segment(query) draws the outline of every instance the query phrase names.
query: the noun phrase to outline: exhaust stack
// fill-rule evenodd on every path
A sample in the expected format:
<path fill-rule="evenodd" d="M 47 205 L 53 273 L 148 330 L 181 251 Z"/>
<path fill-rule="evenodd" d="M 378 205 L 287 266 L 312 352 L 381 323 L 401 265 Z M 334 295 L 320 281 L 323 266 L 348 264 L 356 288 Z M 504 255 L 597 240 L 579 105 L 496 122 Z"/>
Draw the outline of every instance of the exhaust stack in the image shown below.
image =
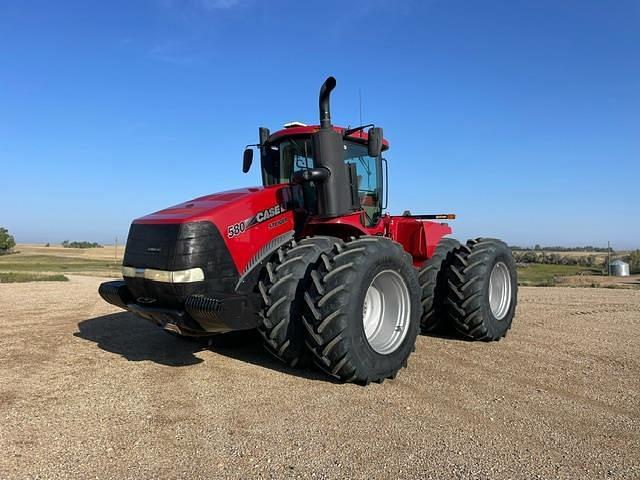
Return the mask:
<path fill-rule="evenodd" d="M 331 121 L 330 106 L 330 94 L 336 86 L 336 79 L 330 75 L 322 85 L 319 94 L 320 129 L 312 135 L 312 149 L 314 157 L 315 168 L 306 172 L 306 181 L 312 180 L 316 183 L 317 197 L 317 215 L 322 218 L 334 218 L 349 214 L 360 208 L 359 200 L 357 192 L 357 172 L 354 164 L 345 164 L 344 142 L 342 133 L 333 130 Z"/>
<path fill-rule="evenodd" d="M 332 127 L 331 121 L 330 106 L 330 97 L 331 91 L 335 88 L 336 84 L 336 80 L 333 76 L 329 76 L 325 81 L 321 87 L 319 97 L 320 125 L 322 129 L 328 129 Z"/>

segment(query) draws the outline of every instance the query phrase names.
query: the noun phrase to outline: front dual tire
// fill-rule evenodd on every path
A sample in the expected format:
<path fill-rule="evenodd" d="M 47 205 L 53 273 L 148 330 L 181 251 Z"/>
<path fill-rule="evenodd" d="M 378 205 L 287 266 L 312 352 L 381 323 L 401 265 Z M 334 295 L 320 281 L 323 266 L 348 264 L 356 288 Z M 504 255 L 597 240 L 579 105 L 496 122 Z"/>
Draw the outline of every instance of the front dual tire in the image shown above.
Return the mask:
<path fill-rule="evenodd" d="M 281 247 L 265 268 L 265 272 L 259 283 L 259 289 L 263 298 L 262 323 L 259 328 L 267 350 L 291 366 L 303 363 L 310 357 L 316 365 L 336 379 L 363 384 L 395 377 L 399 369 L 405 366 L 414 347 L 419 328 L 421 312 L 419 282 L 410 257 L 398 244 L 384 237 L 366 236 L 347 242 L 331 237 L 311 237 Z"/>
<path fill-rule="evenodd" d="M 301 321 L 305 303 L 304 298 L 306 290 L 310 284 L 312 274 L 317 266 L 321 254 L 332 250 L 335 244 L 342 241 L 334 237 L 318 236 L 294 240 L 279 248 L 266 264 L 258 284 L 258 289 L 262 297 L 261 322 L 258 327 L 266 350 L 289 366 L 294 366 L 306 363 L 308 355 L 304 339 L 304 328 Z"/>
<path fill-rule="evenodd" d="M 394 378 L 402 367 L 406 367 L 408 358 L 413 350 L 419 329 L 421 312 L 420 297 L 420 285 L 410 257 L 398 244 L 384 237 L 365 236 L 343 244 L 337 244 L 332 251 L 324 254 L 305 297 L 306 307 L 302 320 L 306 328 L 306 342 L 316 365 L 332 376 L 342 381 L 359 383 L 365 385 L 371 382 L 381 382 L 387 378 Z"/>

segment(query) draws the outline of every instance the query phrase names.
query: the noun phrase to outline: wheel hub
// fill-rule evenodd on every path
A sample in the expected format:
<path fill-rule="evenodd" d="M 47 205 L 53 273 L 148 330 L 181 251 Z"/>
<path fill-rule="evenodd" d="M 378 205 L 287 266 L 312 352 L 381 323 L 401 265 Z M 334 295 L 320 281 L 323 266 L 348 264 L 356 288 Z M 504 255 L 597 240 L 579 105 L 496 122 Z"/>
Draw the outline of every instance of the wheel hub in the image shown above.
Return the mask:
<path fill-rule="evenodd" d="M 404 280 L 397 272 L 390 270 L 384 270 L 376 275 L 366 291 L 363 307 L 363 323 L 365 335 L 370 345 L 376 352 L 384 355 L 392 353 L 401 345 L 406 335 L 410 320 L 410 300 L 408 288 Z"/>
<path fill-rule="evenodd" d="M 511 279 L 507 265 L 502 262 L 497 262 L 493 268 L 489 280 L 489 302 L 492 314 L 498 320 L 502 320 L 507 314 L 510 308 L 511 300 Z"/>

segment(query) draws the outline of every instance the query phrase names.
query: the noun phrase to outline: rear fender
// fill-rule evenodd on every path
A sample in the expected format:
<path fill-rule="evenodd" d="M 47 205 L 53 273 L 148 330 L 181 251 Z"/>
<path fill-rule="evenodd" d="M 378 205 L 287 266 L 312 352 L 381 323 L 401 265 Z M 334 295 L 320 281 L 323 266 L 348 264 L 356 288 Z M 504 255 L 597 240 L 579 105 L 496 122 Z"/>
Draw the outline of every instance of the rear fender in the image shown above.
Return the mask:
<path fill-rule="evenodd" d="M 403 245 L 404 250 L 411 254 L 415 265 L 420 265 L 426 260 L 432 257 L 437 246 L 441 238 L 451 233 L 452 231 L 448 224 L 414 219 L 414 218 L 398 216 L 392 216 L 389 225 L 389 234 L 393 240 Z"/>

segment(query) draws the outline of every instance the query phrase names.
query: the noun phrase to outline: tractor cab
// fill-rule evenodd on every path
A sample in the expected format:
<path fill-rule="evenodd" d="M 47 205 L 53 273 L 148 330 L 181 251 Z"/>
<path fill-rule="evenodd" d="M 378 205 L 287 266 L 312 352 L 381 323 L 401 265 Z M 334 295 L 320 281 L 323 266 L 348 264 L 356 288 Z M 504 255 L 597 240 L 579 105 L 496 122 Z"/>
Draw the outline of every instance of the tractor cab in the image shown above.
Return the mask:
<path fill-rule="evenodd" d="M 297 123 L 286 125 L 284 129 L 272 134 L 265 128 L 260 128 L 260 143 L 248 146 L 244 153 L 243 171 L 247 172 L 252 164 L 253 152 L 249 147 L 259 147 L 263 186 L 283 184 L 301 185 L 304 207 L 309 215 L 321 218 L 335 218 L 363 211 L 362 221 L 363 227 L 372 227 L 377 224 L 386 205 L 384 192 L 386 183 L 386 165 L 381 153 L 390 147 L 382 135 L 382 129 L 369 125 L 346 129 L 331 125 L 329 102 L 330 91 L 335 87 L 335 80 L 331 76 L 321 88 L 319 102 L 321 125 L 309 126 Z"/>
<path fill-rule="evenodd" d="M 296 126 L 283 129 L 269 136 L 265 146 L 260 148 L 261 166 L 263 185 L 268 186 L 280 184 L 301 184 L 305 206 L 311 214 L 317 214 L 317 185 L 313 180 L 304 181 L 304 172 L 313 170 L 316 166 L 314 159 L 312 136 L 320 128 L 316 126 Z M 367 134 L 345 138 L 343 148 L 344 155 L 343 160 L 345 167 L 350 170 L 352 164 L 355 169 L 355 206 L 364 212 L 364 226 L 371 227 L 377 223 L 384 208 L 384 187 L 385 181 L 382 155 L 370 156 L 367 145 Z M 344 129 L 336 127 L 335 131 L 343 135 Z M 384 142 L 383 150 L 388 148 L 388 143 Z"/>

